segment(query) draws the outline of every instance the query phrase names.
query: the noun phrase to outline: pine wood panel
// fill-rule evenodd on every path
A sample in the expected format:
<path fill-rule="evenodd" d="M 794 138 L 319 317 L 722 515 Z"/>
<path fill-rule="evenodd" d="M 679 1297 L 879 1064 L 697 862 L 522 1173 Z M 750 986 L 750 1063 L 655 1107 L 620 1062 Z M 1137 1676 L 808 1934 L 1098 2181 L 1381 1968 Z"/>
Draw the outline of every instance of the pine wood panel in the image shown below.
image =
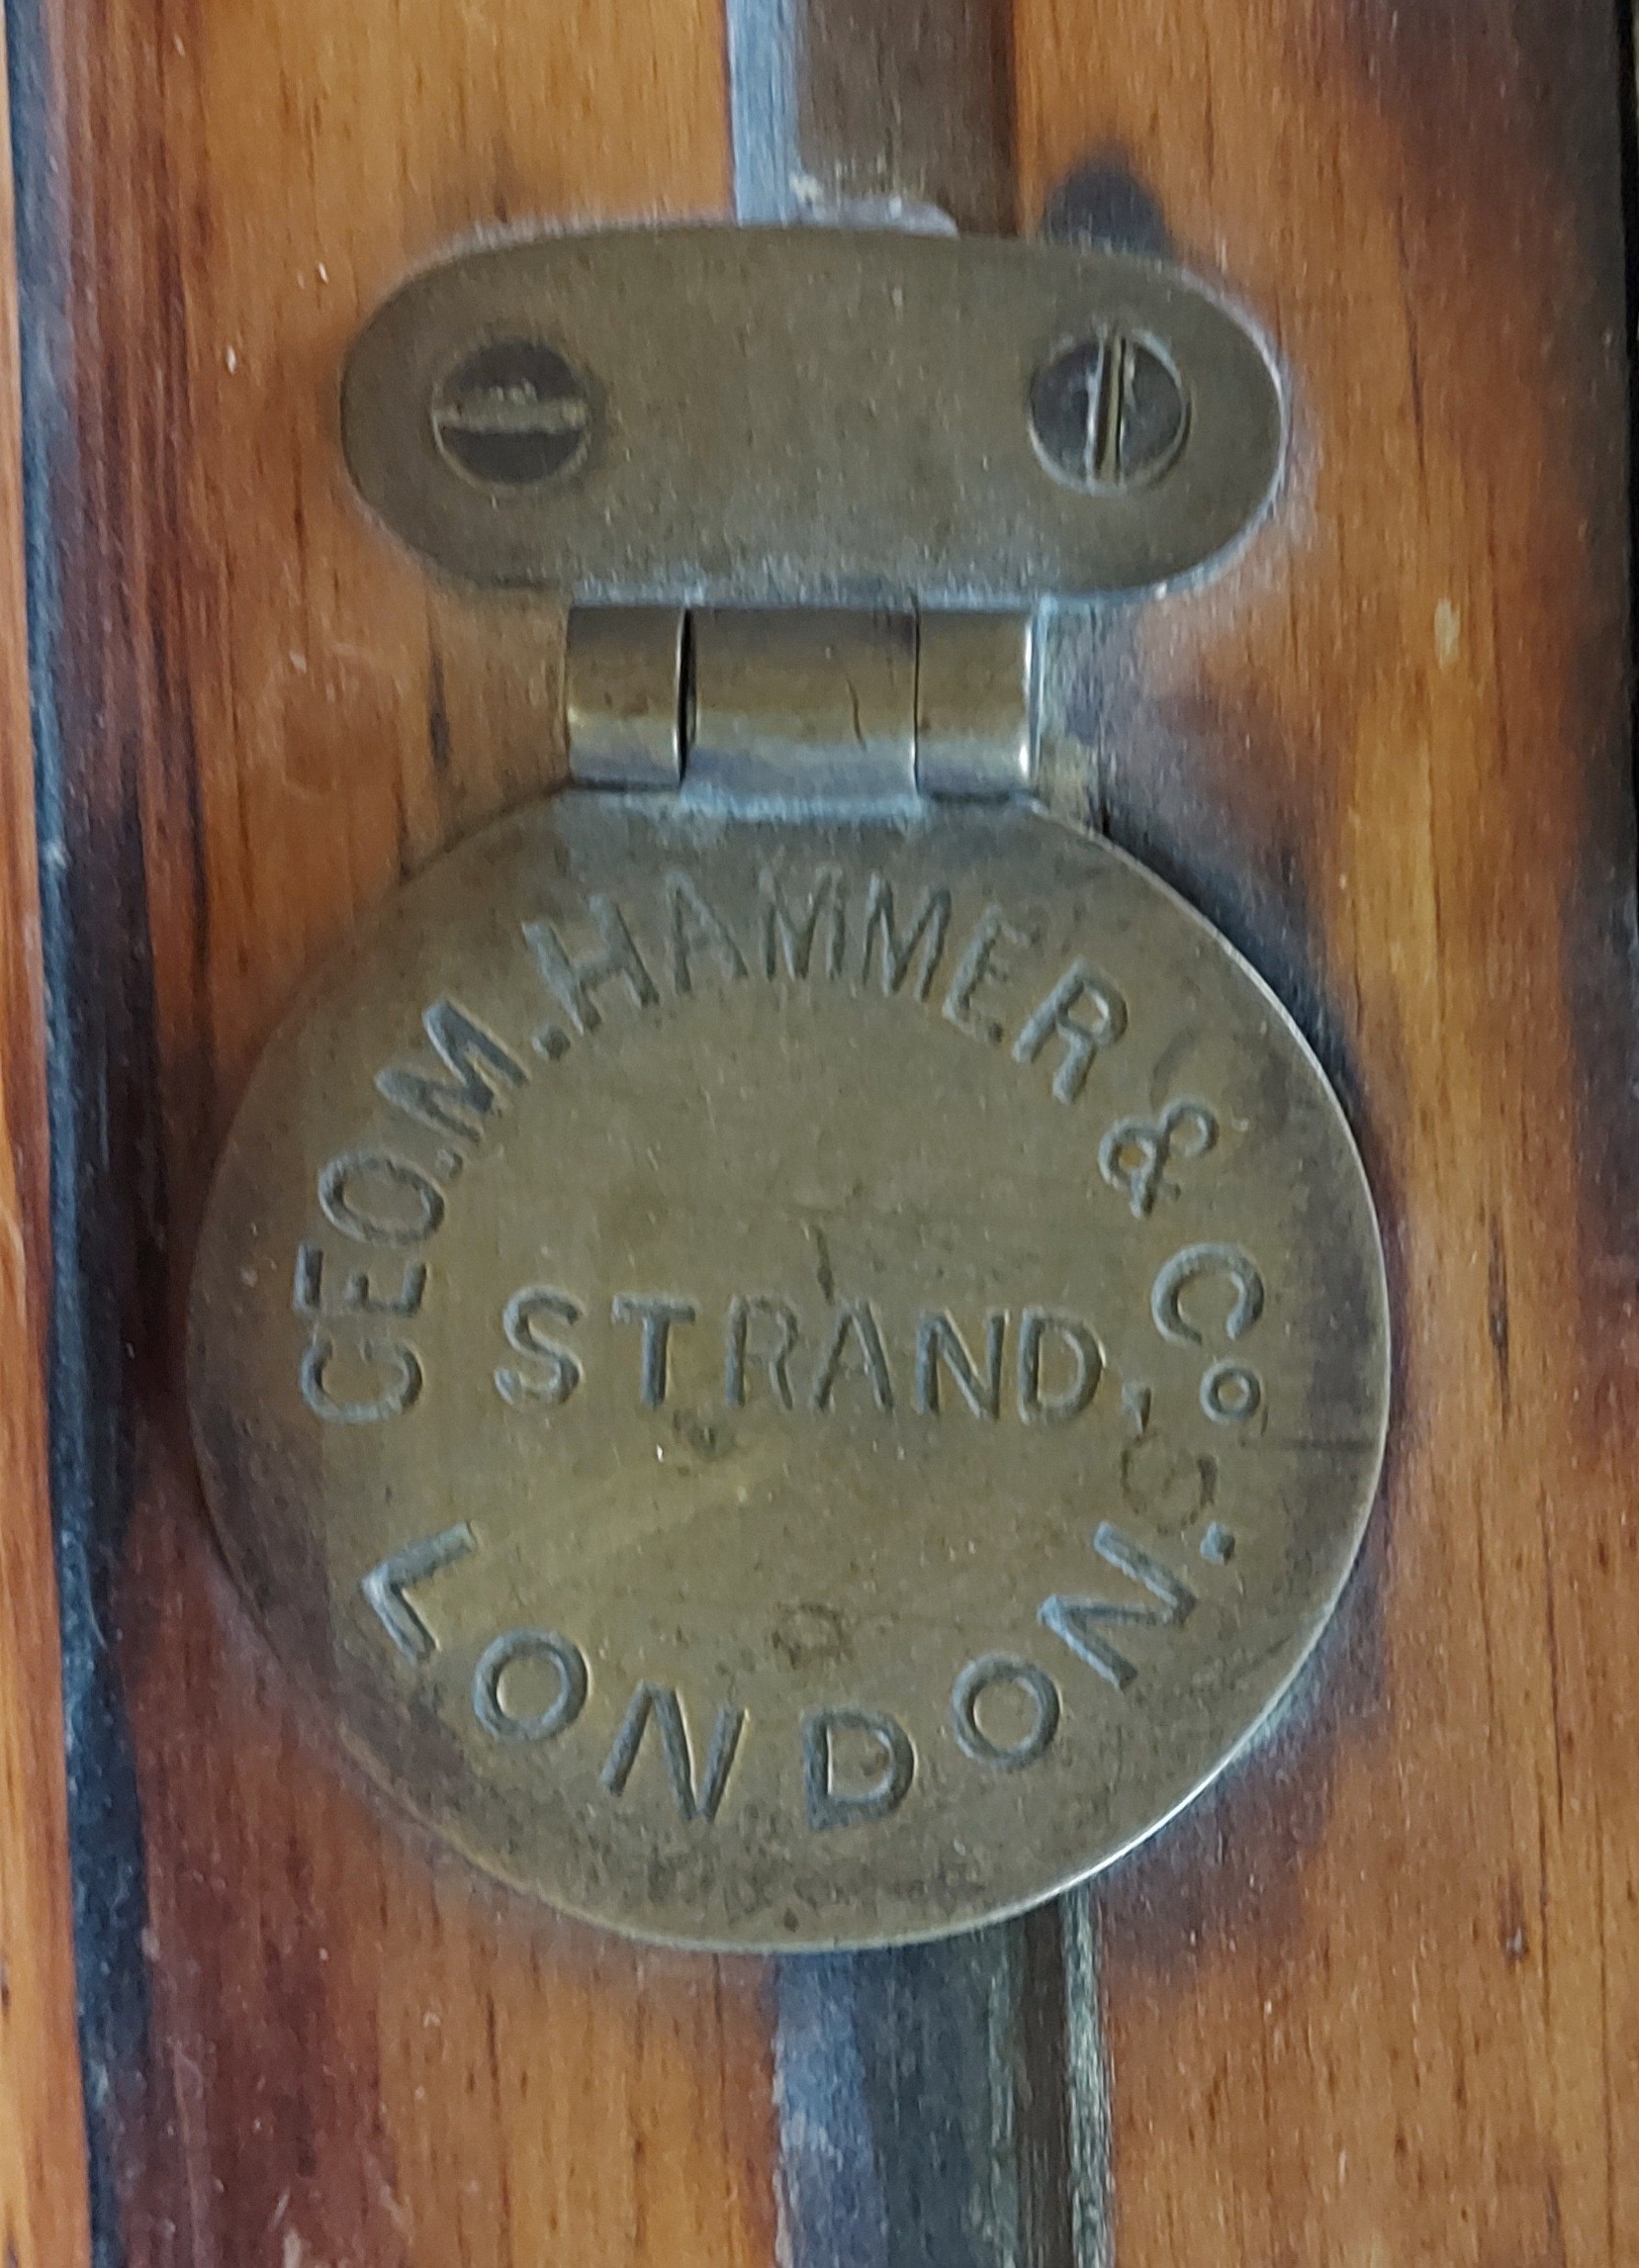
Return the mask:
<path fill-rule="evenodd" d="M 28 689 L 16 281 L 9 136 L 0 124 L 0 2255 L 13 2268 L 84 2268 L 89 2245 L 82 2099 L 76 2044 L 56 1593 L 52 1556 L 46 1445 L 46 1339 L 49 1273 L 48 1191 L 40 913 Z"/>
<path fill-rule="evenodd" d="M 1639 2257 L 1639 1728 L 1628 1641 L 1639 1599 L 1632 1476 L 1636 1418 L 1633 816 L 1627 722 L 1626 452 L 1615 21 L 1602 6 L 1494 0 L 1463 9 L 1103 0 L 1093 8 L 1021 0 L 1016 46 L 1027 210 L 1090 152 L 1133 169 L 1185 260 L 1215 272 L 1269 324 L 1292 380 L 1297 448 L 1278 519 L 1233 574 L 1116 632 L 1106 653 L 1102 747 L 1108 821 L 1226 922 L 1311 1027 L 1348 1095 L 1385 1213 L 1398 1318 L 1398 1401 L 1387 1491 L 1337 1631 L 1289 1724 L 1234 1780 L 1102 1892 L 1118 2257 L 1126 2268 L 1168 2263 L 1614 2263 Z"/>

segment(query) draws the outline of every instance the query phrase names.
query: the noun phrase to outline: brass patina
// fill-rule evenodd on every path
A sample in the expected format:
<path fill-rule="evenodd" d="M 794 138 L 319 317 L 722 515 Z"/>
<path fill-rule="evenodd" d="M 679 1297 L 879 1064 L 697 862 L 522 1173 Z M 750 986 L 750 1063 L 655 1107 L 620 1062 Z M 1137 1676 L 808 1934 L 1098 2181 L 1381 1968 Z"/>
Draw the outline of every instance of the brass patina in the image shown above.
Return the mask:
<path fill-rule="evenodd" d="M 688 794 L 568 793 L 475 838 L 403 892 L 286 1024 L 257 1070 L 213 1190 L 193 1287 L 189 1373 L 198 1451 L 223 1544 L 276 1650 L 381 1780 L 485 1868 L 581 1916 L 690 1946 L 796 1949 L 924 1938 L 1030 1905 L 1115 1859 L 1218 1773 L 1272 1709 L 1317 1639 L 1354 1558 L 1383 1454 L 1389 1368 L 1383 1258 L 1359 1159 L 1324 1076 L 1271 993 L 1203 919 L 1120 851 L 1022 803 L 755 817 Z"/>
<path fill-rule="evenodd" d="M 845 604 L 915 600 L 923 606 L 992 607 L 1156 587 L 1198 570 L 1240 540 L 1266 505 L 1281 466 L 1283 398 L 1265 347 L 1241 318 L 1173 265 L 1069 245 L 845 230 L 687 227 L 545 236 L 465 252 L 407 282 L 373 317 L 351 354 L 342 400 L 342 439 L 358 488 L 397 533 L 442 569 L 478 585 L 546 586 L 582 603 Z"/>

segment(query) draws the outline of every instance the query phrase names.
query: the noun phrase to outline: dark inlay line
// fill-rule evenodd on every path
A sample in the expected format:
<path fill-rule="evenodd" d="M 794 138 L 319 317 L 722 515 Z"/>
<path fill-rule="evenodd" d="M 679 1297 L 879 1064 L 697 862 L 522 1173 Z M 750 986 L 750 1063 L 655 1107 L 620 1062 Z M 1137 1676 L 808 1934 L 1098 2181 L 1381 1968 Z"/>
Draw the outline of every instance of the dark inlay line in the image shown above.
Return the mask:
<path fill-rule="evenodd" d="M 75 424 L 71 228 L 51 28 L 41 0 L 7 0 L 8 92 L 16 192 L 16 241 L 21 336 L 23 515 L 45 993 L 53 1268 L 47 1364 L 49 1462 L 61 1632 L 77 2018 L 85 2099 L 94 2268 L 118 2268 L 124 2256 L 116 2190 L 114 2124 L 120 2092 L 143 2068 L 148 2011 L 140 1936 L 146 1906 L 138 1795 L 125 1716 L 111 1655 L 109 1597 L 132 1478 L 123 1308 L 132 1277 L 133 1130 L 153 1077 L 151 974 L 139 816 L 130 772 L 100 777 L 94 724 L 102 697 L 99 639 L 75 634 L 72 622 L 97 620 L 67 564 L 92 523 Z"/>
<path fill-rule="evenodd" d="M 925 225 L 939 220 L 974 232 L 1005 232 L 1013 226 L 1011 14 L 1002 0 L 727 0 L 736 211 L 742 222 L 780 222 L 836 216 Z"/>
<path fill-rule="evenodd" d="M 1639 42 L 1636 38 L 1636 11 L 1630 0 L 1618 0 L 1614 13 L 1616 30 L 1619 179 L 1625 252 L 1624 275 L 1625 339 L 1628 343 L 1627 512 L 1630 560 L 1639 560 L 1639 355 L 1633 351 L 1639 336 Z M 1630 669 L 1628 694 L 1630 744 L 1627 771 L 1639 791 L 1639 670 Z M 1639 576 L 1630 571 L 1628 586 L 1629 655 L 1639 655 Z"/>
<path fill-rule="evenodd" d="M 1084 1889 L 1061 1900 L 1056 1912 L 1061 1934 L 1065 2022 L 1065 2093 L 1068 2117 L 1068 2168 L 1071 2217 L 1071 2253 L 1075 2268 L 1114 2268 L 1113 2184 L 1109 2074 L 1098 1964 L 1099 1923 L 1094 1894 Z"/>
<path fill-rule="evenodd" d="M 1047 1914 L 933 1947 L 783 1961 L 778 1965 L 775 2087 L 780 2148 L 777 2188 L 780 2268 L 1099 2268 L 1099 2253 L 1075 2253 L 1076 2203 L 1064 2083 L 1064 2027 L 1055 1919 Z"/>
<path fill-rule="evenodd" d="M 1110 2268 L 1110 2134 L 1092 1914 L 1085 1897 L 943 1945 L 776 1963 L 775 2090 L 780 2268 Z M 1004 232 L 1014 225 L 1010 10 L 998 0 L 727 0 L 736 213 L 743 222 L 844 221 Z M 1054 677 L 1079 681 L 1075 641 L 1056 641 Z M 1095 799 L 1085 777 L 1077 801 Z"/>

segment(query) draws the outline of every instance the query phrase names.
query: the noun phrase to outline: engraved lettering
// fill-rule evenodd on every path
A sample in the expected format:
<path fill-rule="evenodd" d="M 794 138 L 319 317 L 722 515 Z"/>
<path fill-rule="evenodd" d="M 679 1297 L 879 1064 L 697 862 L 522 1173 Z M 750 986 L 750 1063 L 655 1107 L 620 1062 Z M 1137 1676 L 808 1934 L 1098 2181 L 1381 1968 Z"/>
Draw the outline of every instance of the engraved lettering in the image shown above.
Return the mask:
<path fill-rule="evenodd" d="M 851 1341 L 858 1345 L 864 1377 L 869 1380 L 878 1407 L 885 1412 L 893 1407 L 892 1386 L 879 1326 L 869 1302 L 846 1304 L 837 1314 L 832 1335 L 813 1387 L 812 1402 L 816 1411 L 829 1410 L 836 1386 L 844 1371 L 845 1356 Z"/>
<path fill-rule="evenodd" d="M 521 930 L 543 979 L 559 1000 L 576 1033 L 584 1038 L 598 1029 L 602 1017 L 593 995 L 605 982 L 619 978 L 636 1009 L 658 1005 L 660 995 L 633 940 L 623 914 L 613 899 L 603 894 L 592 894 L 587 903 L 601 942 L 600 950 L 578 960 L 567 951 L 557 930 L 546 920 L 525 921 Z M 568 1036 L 550 1024 L 537 1033 L 534 1043 L 540 1052 L 557 1058 L 570 1044 Z"/>
<path fill-rule="evenodd" d="M 950 1315 L 945 1311 L 923 1312 L 917 1323 L 915 1371 L 915 1406 L 923 1414 L 939 1414 L 941 1364 L 947 1367 L 972 1414 L 993 1420 L 999 1416 L 1006 1311 L 989 1311 L 985 1326 L 985 1369 L 981 1374 Z"/>
<path fill-rule="evenodd" d="M 397 1649 L 410 1662 L 418 1665 L 430 1660 L 440 1647 L 437 1637 L 408 1595 L 409 1591 L 477 1550 L 477 1540 L 469 1523 L 461 1522 L 389 1555 L 361 1579 L 360 1589 Z"/>
<path fill-rule="evenodd" d="M 1022 1065 L 1034 1063 L 1051 1039 L 1057 1038 L 1064 1050 L 1052 1080 L 1052 1095 L 1064 1105 L 1078 1099 L 1096 1055 L 1119 1041 L 1127 1030 L 1128 1012 L 1123 995 L 1083 959 L 1076 959 L 1022 1028 L 1012 1049 L 1014 1061 Z M 1085 1001 L 1090 1020 L 1078 1020 L 1069 1011 Z"/>
<path fill-rule="evenodd" d="M 638 1685 L 600 1775 L 601 1783 L 612 1795 L 623 1794 L 637 1760 L 651 1716 L 657 1723 L 666 1767 L 680 1814 L 685 1822 L 716 1820 L 746 1720 L 745 1709 L 719 1706 L 702 1777 L 696 1785 L 691 1750 L 681 1702 L 674 1688 L 646 1682 Z"/>
<path fill-rule="evenodd" d="M 1004 1769 L 1020 1769 L 1033 1764 L 1045 1754 L 1055 1736 L 1060 1720 L 1060 1698 L 1057 1686 L 1047 1673 L 1027 1659 L 989 1654 L 969 1664 L 956 1678 L 951 1698 L 950 1719 L 953 1734 L 961 1752 L 973 1761 Z M 1025 1695 L 1033 1720 L 1021 1736 L 1013 1742 L 998 1742 L 982 1728 L 978 1716 L 979 1703 L 992 1688 L 1006 1685 Z"/>
<path fill-rule="evenodd" d="M 868 984 L 874 944 L 881 939 L 881 989 L 886 996 L 899 992 L 919 952 L 921 960 L 911 990 L 916 1001 L 925 1002 L 945 948 L 952 911 L 952 893 L 947 887 L 929 886 L 908 935 L 901 945 L 896 931 L 893 886 L 877 873 L 869 879 L 861 971 L 861 984 Z"/>
<path fill-rule="evenodd" d="M 298 1249 L 293 1288 L 293 1313 L 310 1321 L 327 1315 L 372 1315 L 412 1316 L 420 1311 L 428 1278 L 427 1266 L 421 1261 L 406 1262 L 399 1291 L 390 1295 L 377 1296 L 365 1271 L 351 1271 L 344 1279 L 339 1305 L 326 1308 L 323 1297 L 323 1252 L 318 1244 L 305 1240 Z"/>
<path fill-rule="evenodd" d="M 1220 1423 L 1246 1423 L 1256 1415 L 1263 1402 L 1263 1388 L 1258 1374 L 1247 1365 L 1221 1360 L 1211 1365 L 1202 1378 L 1200 1389 L 1200 1406 L 1209 1417 Z"/>
<path fill-rule="evenodd" d="M 429 1043 L 450 1077 L 444 1079 L 411 1065 L 396 1064 L 377 1072 L 375 1084 L 386 1101 L 429 1130 L 477 1144 L 492 1114 L 504 1107 L 504 1089 L 524 1085 L 528 1074 L 500 1042 L 450 999 L 440 998 L 424 1011 L 422 1021 Z M 448 1149 L 440 1152 L 440 1165 L 448 1172 L 460 1171 L 462 1153 Z"/>
<path fill-rule="evenodd" d="M 1159 1616 L 1138 1605 L 1113 1605 L 1104 1599 L 1066 1599 L 1062 1592 L 1055 1592 L 1051 1599 L 1044 1599 L 1035 1615 L 1045 1629 L 1063 1641 L 1080 1663 L 1085 1663 L 1119 1692 L 1125 1692 L 1138 1675 L 1138 1668 L 1096 1630 L 1101 1621 L 1158 1621 Z"/>
<path fill-rule="evenodd" d="M 670 1336 L 673 1325 L 693 1323 L 697 1310 L 689 1301 L 651 1295 L 619 1294 L 611 1302 L 611 1318 L 617 1325 L 637 1321 L 643 1326 L 640 1348 L 640 1394 L 645 1407 L 656 1408 L 665 1403 L 668 1388 Z"/>
<path fill-rule="evenodd" d="M 589 1683 L 588 1666 L 580 1648 L 557 1634 L 524 1628 L 501 1634 L 485 1649 L 475 1669 L 471 1689 L 472 1705 L 479 1723 L 496 1739 L 511 1743 L 544 1741 L 553 1738 L 578 1720 L 586 1701 Z M 541 1709 L 525 1714 L 507 1706 L 502 1687 L 513 1667 L 540 1662 L 550 1665 L 556 1687 Z"/>
<path fill-rule="evenodd" d="M 1180 1196 L 1180 1184 L 1165 1172 L 1174 1157 L 1193 1162 L 1215 1147 L 1219 1130 L 1215 1115 L 1204 1105 L 1191 1101 L 1172 1102 L 1154 1125 L 1139 1119 L 1126 1119 L 1109 1128 L 1100 1145 L 1099 1160 L 1102 1176 L 1112 1187 L 1126 1191 L 1134 1218 L 1147 1217 L 1159 1195 Z"/>
<path fill-rule="evenodd" d="M 974 1009 L 975 994 L 986 981 L 1004 982 L 1012 971 L 995 957 L 1003 945 L 1024 951 L 1037 943 L 1034 935 L 1008 922 L 999 906 L 992 904 L 984 911 L 960 959 L 943 1006 L 944 1017 L 958 1029 L 996 1045 L 1005 1038 L 1002 1024 Z"/>
<path fill-rule="evenodd" d="M 390 1153 L 353 1151 L 335 1156 L 321 1169 L 317 1183 L 319 1207 L 330 1225 L 356 1241 L 410 1247 L 429 1239 L 443 1223 L 445 1204 L 441 1189 L 415 1166 Z"/>
<path fill-rule="evenodd" d="M 1224 1327 L 1229 1340 L 1238 1339 L 1251 1329 L 1261 1315 L 1266 1293 L 1258 1268 L 1246 1253 L 1228 1244 L 1202 1243 L 1186 1247 L 1173 1256 L 1156 1275 L 1151 1294 L 1151 1315 L 1160 1334 L 1175 1343 L 1203 1344 L 1203 1332 L 1182 1313 L 1182 1295 L 1197 1281 L 1220 1274 L 1228 1278 L 1235 1295 Z"/>
<path fill-rule="evenodd" d="M 373 1371 L 391 1373 L 390 1382 L 372 1396 L 341 1400 L 330 1392 L 326 1379 L 337 1352 L 333 1338 L 318 1329 L 303 1354 L 299 1375 L 300 1390 L 309 1408 L 326 1422 L 357 1424 L 380 1422 L 403 1413 L 415 1404 L 423 1385 L 422 1367 L 414 1349 L 405 1342 L 366 1338 L 356 1349 L 356 1360 Z"/>
<path fill-rule="evenodd" d="M 582 1319 L 582 1308 L 566 1294 L 548 1287 L 530 1287 L 515 1293 L 503 1310 L 502 1326 L 508 1345 L 527 1360 L 525 1368 L 499 1366 L 494 1373 L 496 1388 L 513 1408 L 558 1407 L 567 1402 L 582 1382 L 582 1364 L 570 1349 L 543 1334 L 539 1326 L 544 1318 L 572 1327 Z"/>
<path fill-rule="evenodd" d="M 836 865 L 820 867 L 801 917 L 794 919 L 785 902 L 780 877 L 766 867 L 760 874 L 760 891 L 764 899 L 763 932 L 765 975 L 774 979 L 782 955 L 787 974 L 794 980 L 808 978 L 816 935 L 823 914 L 827 921 L 825 974 L 834 980 L 842 971 L 845 948 L 846 902 L 842 870 Z"/>
<path fill-rule="evenodd" d="M 1161 1619 L 1152 1610 L 1125 1606 L 1089 1598 L 1053 1594 L 1039 1608 L 1039 1620 L 1050 1633 L 1062 1641 L 1076 1657 L 1119 1690 L 1124 1692 L 1139 1675 L 1136 1665 L 1099 1634 L 1099 1624 L 1155 1623 Z"/>
<path fill-rule="evenodd" d="M 1059 1424 L 1070 1421 L 1090 1405 L 1102 1376 L 1105 1358 L 1094 1331 L 1074 1316 L 1030 1306 L 1022 1315 L 1018 1355 L 1018 1401 L 1020 1416 L 1028 1423 Z M 1072 1374 L 1068 1383 L 1054 1392 L 1044 1392 L 1044 1351 L 1049 1336 L 1068 1353 Z"/>
<path fill-rule="evenodd" d="M 1186 1620 L 1197 1602 L 1193 1593 L 1165 1568 L 1109 1522 L 1103 1522 L 1092 1540 L 1099 1556 L 1159 1602 L 1151 1606 L 1054 1594 L 1039 1608 L 1039 1620 L 1089 1668 L 1124 1692 L 1139 1675 L 1137 1666 L 1101 1635 L 1101 1626 L 1178 1627 Z"/>
<path fill-rule="evenodd" d="M 1141 1441 L 1147 1435 L 1152 1406 L 1152 1392 L 1148 1386 L 1139 1382 L 1130 1381 L 1122 1387 L 1121 1406 L 1136 1440 Z"/>
<path fill-rule="evenodd" d="M 707 953 L 727 980 L 743 979 L 749 974 L 744 957 L 727 922 L 710 906 L 688 874 L 675 870 L 666 875 L 665 886 L 668 905 L 673 983 L 680 996 L 691 993 L 693 972 L 691 953 L 697 950 Z"/>
<path fill-rule="evenodd" d="M 724 1398 L 729 1406 L 740 1407 L 746 1403 L 746 1378 L 748 1358 L 765 1363 L 772 1391 L 782 1408 L 792 1409 L 793 1400 L 787 1364 L 800 1336 L 797 1314 L 788 1303 L 768 1295 L 734 1296 L 728 1311 L 725 1333 Z M 753 1321 L 766 1318 L 774 1325 L 774 1341 L 767 1351 L 753 1355 L 750 1343 Z"/>
<path fill-rule="evenodd" d="M 1214 1456 L 1191 1454 L 1169 1439 L 1163 1432 L 1124 1447 L 1120 1465 L 1120 1486 L 1125 1500 L 1146 1524 L 1171 1533 L 1181 1532 L 1214 1502 L 1219 1479 L 1218 1461 Z"/>
<path fill-rule="evenodd" d="M 849 1707 L 825 1707 L 810 1712 L 802 1719 L 801 1736 L 805 1805 L 809 1826 L 817 1830 L 860 1824 L 885 1817 L 897 1809 L 909 1791 L 915 1774 L 915 1754 L 909 1735 L 897 1720 L 884 1712 Z M 874 1752 L 875 1771 L 853 1786 L 838 1785 L 837 1747 L 839 1735 L 851 1736 Z"/>
<path fill-rule="evenodd" d="M 1164 1608 L 1163 1620 L 1174 1625 L 1183 1624 L 1197 1603 L 1194 1595 L 1164 1565 L 1148 1554 L 1110 1521 L 1101 1522 L 1093 1537 L 1093 1548 L 1100 1558 L 1148 1591 Z"/>

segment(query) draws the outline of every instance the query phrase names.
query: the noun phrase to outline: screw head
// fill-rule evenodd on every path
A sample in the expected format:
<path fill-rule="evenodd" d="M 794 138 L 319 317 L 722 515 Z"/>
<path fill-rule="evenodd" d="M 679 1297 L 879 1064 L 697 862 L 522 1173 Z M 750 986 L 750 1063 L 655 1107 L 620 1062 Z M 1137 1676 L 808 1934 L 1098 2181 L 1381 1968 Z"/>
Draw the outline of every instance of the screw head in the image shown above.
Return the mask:
<path fill-rule="evenodd" d="M 530 487 L 568 474 L 583 461 L 591 445 L 593 417 L 588 383 L 556 349 L 542 340 L 521 338 L 494 342 L 464 356 L 439 384 L 430 407 L 433 435 L 442 454 L 460 473 L 489 488 Z"/>
<path fill-rule="evenodd" d="M 1172 465 L 1183 445 L 1188 425 L 1188 403 L 1182 382 L 1169 359 L 1151 339 L 1113 326 L 1063 348 L 1039 370 L 1030 387 L 1030 414 L 1034 442 L 1047 469 L 1067 484 L 1090 493 L 1115 493 L 1153 482 Z"/>

